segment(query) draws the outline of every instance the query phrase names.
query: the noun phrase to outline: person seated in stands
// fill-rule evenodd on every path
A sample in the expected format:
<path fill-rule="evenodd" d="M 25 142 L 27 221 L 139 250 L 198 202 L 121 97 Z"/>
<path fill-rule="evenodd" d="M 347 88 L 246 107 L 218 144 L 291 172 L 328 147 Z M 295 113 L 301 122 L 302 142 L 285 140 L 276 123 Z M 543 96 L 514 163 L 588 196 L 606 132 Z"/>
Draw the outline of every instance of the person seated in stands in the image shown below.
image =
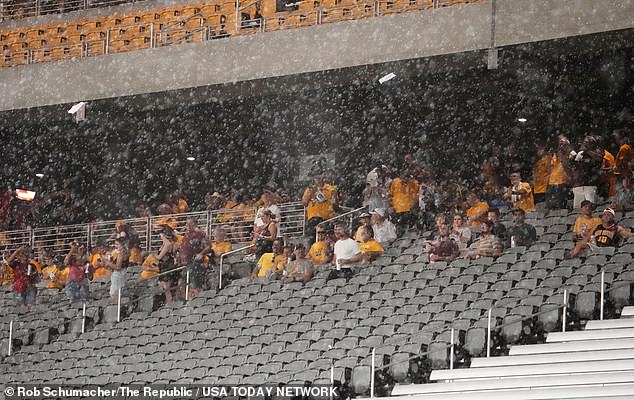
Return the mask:
<path fill-rule="evenodd" d="M 271 252 L 267 252 L 261 255 L 251 275 L 251 279 L 262 278 L 266 278 L 273 279 L 277 277 L 278 272 L 282 271 L 285 264 L 285 257 L 283 253 L 284 246 L 281 239 L 274 239 Z"/>
<path fill-rule="evenodd" d="M 475 192 L 470 192 L 467 197 L 467 223 L 466 225 L 474 227 L 478 226 L 487 219 L 487 214 L 489 209 L 489 205 L 485 201 L 481 201 L 478 196 Z"/>
<path fill-rule="evenodd" d="M 15 293 L 16 304 L 19 306 L 26 305 L 29 312 L 36 301 L 37 293 L 37 289 L 36 285 L 39 279 L 35 266 L 29 263 L 29 255 L 30 249 L 22 246 L 17 249 L 7 258 L 6 262 L 12 269 L 14 279 L 13 290 Z"/>
<path fill-rule="evenodd" d="M 141 273 L 138 280 L 144 280 L 152 278 L 156 276 L 160 273 L 159 261 L 157 258 L 157 254 L 149 254 L 144 261 L 141 266 Z"/>
<path fill-rule="evenodd" d="M 169 216 L 172 212 L 172 208 L 167 204 L 161 204 L 157 209 L 157 214 L 164 217 L 158 219 L 154 222 L 156 226 L 159 230 L 165 226 L 169 227 L 173 230 L 177 229 L 178 225 L 176 219 L 173 217 Z"/>
<path fill-rule="evenodd" d="M 503 245 L 508 245 L 509 241 L 508 231 L 506 227 L 501 221 L 501 217 L 499 209 L 496 207 L 491 207 L 488 212 L 488 220 L 494 223 L 493 234 L 498 237 Z"/>
<path fill-rule="evenodd" d="M 459 214 L 455 214 L 453 218 L 453 224 L 451 228 L 450 236 L 458 245 L 461 250 L 466 249 L 471 240 L 472 236 L 470 228 L 464 224 L 464 219 L 463 215 Z"/>
<path fill-rule="evenodd" d="M 111 271 L 106 265 L 106 258 L 110 252 L 104 244 L 103 240 L 98 240 L 95 247 L 91 249 L 88 259 L 91 264 L 94 271 L 93 280 L 104 277 L 110 277 Z"/>
<path fill-rule="evenodd" d="M 591 235 L 588 235 L 576 243 L 570 254 L 571 259 L 587 253 L 587 252 L 599 247 L 616 247 L 619 243 L 620 239 L 628 239 L 634 237 L 634 232 L 623 227 L 617 224 L 615 220 L 615 211 L 610 208 L 606 208 L 601 215 L 601 223 L 594 230 Z"/>
<path fill-rule="evenodd" d="M 112 238 L 121 238 L 124 242 L 129 251 L 129 262 L 133 264 L 137 265 L 141 264 L 143 260 L 142 257 L 141 242 L 137 233 L 132 227 L 129 223 L 122 221 L 118 221 L 115 226 L 115 231 Z"/>
<path fill-rule="evenodd" d="M 327 229 L 326 224 L 321 224 L 323 225 L 318 225 L 316 229 L 317 241 L 312 244 L 306 257 L 306 258 L 312 262 L 315 267 L 326 265 L 330 265 L 332 257 L 332 248 L 327 238 Z"/>
<path fill-rule="evenodd" d="M 424 230 L 433 224 L 434 217 L 439 208 L 442 204 L 442 196 L 438 185 L 433 174 L 430 175 L 427 181 L 420 182 L 418 197 L 418 209 L 419 213 L 418 222 L 418 226 L 420 230 Z"/>
<path fill-rule="evenodd" d="M 207 246 L 207 236 L 205 232 L 197 226 L 196 219 L 194 218 L 188 218 L 186 222 L 186 230 L 183 236 L 183 239 L 180 245 L 177 260 L 177 265 L 184 266 L 188 265 L 194 261 L 194 257 L 198 254 Z"/>
<path fill-rule="evenodd" d="M 64 262 L 64 256 L 58 255 L 55 259 L 53 263 L 43 268 L 42 272 L 43 280 L 48 282 L 46 287 L 50 289 L 56 289 L 60 290 L 64 288 L 66 284 L 68 276 L 68 270 Z"/>
<path fill-rule="evenodd" d="M 616 165 L 613 171 L 616 179 L 616 194 L 613 200 L 612 209 L 627 211 L 634 210 L 634 153 L 626 135 L 622 135 L 620 131 L 616 131 L 613 135 L 614 143 L 620 146 L 615 160 Z"/>
<path fill-rule="evenodd" d="M 606 198 L 616 196 L 616 177 L 614 173 L 617 164 L 614 155 L 600 145 L 601 138 L 597 137 L 597 144 L 596 152 L 602 155 L 602 162 L 599 177 L 599 181 L 598 194 L 602 197 Z"/>
<path fill-rule="evenodd" d="M 334 255 L 332 263 L 335 268 L 327 279 L 342 278 L 348 279 L 353 276 L 352 265 L 353 265 L 363 260 L 363 255 L 357 242 L 350 238 L 346 226 L 341 223 L 336 223 L 334 227 L 334 232 L 337 240 L 334 246 Z"/>
<path fill-rule="evenodd" d="M 305 189 L 301 201 L 306 210 L 306 233 L 312 242 L 315 237 L 315 227 L 320 223 L 333 217 L 334 215 L 334 209 L 338 203 L 337 188 L 325 182 L 323 175 L 316 174 L 313 180 L 313 184 Z"/>
<path fill-rule="evenodd" d="M 277 223 L 271 210 L 265 210 L 261 215 L 262 227 L 254 232 L 255 248 L 255 254 L 257 259 L 266 253 L 270 253 L 272 250 L 272 245 L 274 241 L 278 236 L 278 232 Z"/>
<path fill-rule="evenodd" d="M 397 227 L 397 231 L 401 234 L 408 228 L 412 227 L 416 220 L 414 212 L 414 208 L 417 203 L 418 198 L 419 184 L 406 169 L 400 172 L 398 177 L 394 179 L 390 187 L 391 204 L 395 214 L 395 224 Z"/>
<path fill-rule="evenodd" d="M 111 277 L 111 284 L 109 292 L 113 301 L 117 301 L 118 295 L 125 285 L 126 279 L 126 271 L 129 261 L 129 254 L 128 250 L 125 246 L 124 242 L 120 237 L 114 240 L 114 246 L 115 248 L 106 264 L 108 268 L 112 270 Z M 163 229 L 169 229 L 168 227 Z"/>
<path fill-rule="evenodd" d="M 501 255 L 503 250 L 503 246 L 499 239 L 492 233 L 494 224 L 490 221 L 487 220 L 480 225 L 480 237 L 476 240 L 472 246 L 472 250 L 466 254 L 465 259 L 473 259 L 481 257 L 493 257 L 495 258 Z"/>
<path fill-rule="evenodd" d="M 403 159 L 403 169 L 407 171 L 408 175 L 419 182 L 427 180 L 429 173 L 425 167 L 416 161 L 412 153 L 405 153 Z"/>
<path fill-rule="evenodd" d="M 168 197 L 167 202 L 172 208 L 172 213 L 175 214 L 187 213 L 189 209 L 188 203 L 182 195 L 178 193 L 174 193 Z"/>
<path fill-rule="evenodd" d="M 147 202 L 142 202 L 136 207 L 135 212 L 136 210 L 136 216 L 140 218 L 148 218 L 152 216 L 152 211 L 150 207 Z"/>
<path fill-rule="evenodd" d="M 177 259 L 177 265 L 182 266 L 187 266 L 190 273 L 190 289 L 191 298 L 196 297 L 202 290 L 204 285 L 206 272 L 206 267 L 204 263 L 204 259 L 196 256 L 205 248 L 209 246 L 206 233 L 198 227 L 195 218 L 188 218 L 186 224 L 186 230 L 179 248 Z M 188 283 L 183 280 L 183 275 L 182 273 L 177 287 L 182 288 Z"/>
<path fill-rule="evenodd" d="M 397 238 L 396 228 L 392 222 L 387 219 L 387 210 L 383 208 L 372 210 L 371 215 L 372 228 L 374 233 L 374 239 L 378 242 L 384 245 L 388 244 L 393 241 Z"/>
<path fill-rule="evenodd" d="M 561 134 L 558 139 L 557 151 L 551 155 L 549 169 L 548 182 L 545 197 L 546 207 L 549 209 L 562 209 L 567 207 L 569 188 L 568 190 L 569 161 L 568 157 L 572 148 L 569 140 Z"/>
<path fill-rule="evenodd" d="M 529 183 L 521 181 L 521 174 L 517 171 L 510 174 L 511 186 L 506 189 L 504 197 L 512 203 L 513 207 L 521 209 L 527 212 L 533 211 L 535 207 L 534 202 L 533 194 Z"/>
<path fill-rule="evenodd" d="M 571 169 L 571 179 L 573 196 L 573 208 L 580 208 L 582 200 L 588 200 L 596 204 L 597 202 L 597 191 L 600 179 L 601 168 L 603 161 L 604 155 L 599 146 L 598 138 L 591 136 L 586 136 L 582 142 L 578 151 L 571 150 L 569 154 Z"/>
<path fill-rule="evenodd" d="M 64 262 L 68 270 L 67 282 L 64 290 L 68 298 L 72 302 L 82 300 L 86 301 L 89 296 L 89 280 L 91 279 L 94 272 L 90 263 L 85 257 L 85 249 L 74 242 L 73 242 L 68 253 L 65 258 Z"/>
<path fill-rule="evenodd" d="M 366 187 L 363 192 L 363 205 L 367 207 L 371 211 L 377 208 L 385 208 L 389 207 L 387 195 L 391 184 L 391 179 L 389 176 L 389 168 L 384 165 L 379 165 L 367 174 L 366 181 Z"/>
<path fill-rule="evenodd" d="M 362 213 L 359 217 L 361 225 L 358 227 L 355 233 L 354 238 L 355 241 L 360 242 L 362 241 L 361 237 L 363 231 L 365 227 L 370 226 L 371 220 L 371 214 L 369 213 Z"/>
<path fill-rule="evenodd" d="M 305 283 L 312 279 L 314 272 L 313 262 L 305 258 L 306 252 L 305 245 L 300 243 L 295 246 L 293 253 L 294 258 L 287 264 L 284 270 L 285 274 L 280 280 L 284 283 L 301 282 Z"/>
<path fill-rule="evenodd" d="M 429 255 L 429 261 L 432 262 L 443 261 L 450 262 L 456 259 L 460 254 L 459 244 L 450 236 L 450 227 L 446 224 L 441 224 L 439 227 L 439 235 L 435 240 L 426 242 L 426 250 Z"/>
<path fill-rule="evenodd" d="M 594 205 L 591 201 L 587 200 L 583 200 L 581 203 L 581 215 L 575 221 L 573 228 L 573 241 L 576 242 L 583 239 L 585 237 L 592 234 L 597 226 L 602 222 L 601 218 L 593 216 Z"/>
<path fill-rule="evenodd" d="M 520 246 L 530 247 L 537 239 L 536 231 L 533 225 L 526 223 L 525 220 L 526 215 L 524 210 L 520 208 L 516 208 L 512 210 L 513 220 L 513 226 L 508 231 L 511 247 Z"/>
<path fill-rule="evenodd" d="M 226 240 L 226 233 L 227 227 L 223 226 L 219 226 L 214 229 L 213 234 L 213 239 L 211 243 L 212 250 L 216 256 L 220 256 L 231 251 L 232 251 L 232 243 Z"/>
<path fill-rule="evenodd" d="M 622 181 L 617 187 L 617 193 L 613 200 L 612 207 L 613 209 L 623 211 L 630 211 L 634 210 L 634 176 L 630 175 L 631 176 L 623 176 Z"/>
<path fill-rule="evenodd" d="M 384 253 L 384 249 L 374 238 L 374 234 L 373 230 L 371 226 L 364 226 L 361 232 L 361 240 L 358 244 L 363 256 L 363 261 L 371 262 Z"/>
<path fill-rule="evenodd" d="M 545 199 L 548 183 L 551 167 L 552 154 L 551 151 L 541 144 L 536 144 L 536 153 L 537 159 L 535 162 L 533 169 L 533 179 L 534 185 L 533 190 L 535 203 L 541 203 L 545 201 Z"/>
<path fill-rule="evenodd" d="M 206 211 L 213 211 L 221 209 L 225 203 L 224 199 L 222 196 L 219 192 L 213 192 L 213 194 L 206 193 L 205 197 Z"/>
<path fill-rule="evenodd" d="M 176 237 L 174 231 L 168 226 L 164 226 L 160 232 L 160 237 L 162 241 L 162 244 L 157 257 L 159 264 L 159 270 L 161 275 L 159 277 L 159 285 L 164 291 L 166 302 L 172 302 L 173 300 L 177 300 L 180 292 L 178 285 L 180 281 L 180 271 L 169 272 L 177 268 L 176 261 L 176 257 L 178 246 L 176 242 Z"/>
<path fill-rule="evenodd" d="M 253 231 L 257 242 L 257 236 L 266 231 L 269 227 L 270 221 L 265 221 L 264 217 L 265 213 L 269 212 L 269 217 L 277 223 L 279 223 L 281 219 L 281 213 L 279 208 L 275 203 L 276 197 L 269 188 L 265 188 L 264 192 L 258 202 L 260 206 L 257 210 L 255 220 L 254 219 Z M 273 242 L 270 240 L 267 247 L 267 251 L 270 251 L 270 244 Z M 276 234 L 273 238 L 277 237 L 277 232 Z"/>

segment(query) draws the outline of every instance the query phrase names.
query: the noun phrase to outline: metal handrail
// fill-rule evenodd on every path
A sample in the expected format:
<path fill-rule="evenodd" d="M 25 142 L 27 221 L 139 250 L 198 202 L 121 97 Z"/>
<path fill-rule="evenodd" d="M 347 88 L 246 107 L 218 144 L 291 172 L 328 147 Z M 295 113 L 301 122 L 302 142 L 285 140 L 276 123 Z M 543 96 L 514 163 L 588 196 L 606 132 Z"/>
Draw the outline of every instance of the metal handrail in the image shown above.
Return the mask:
<path fill-rule="evenodd" d="M 359 211 L 367 209 L 367 206 L 363 206 L 361 207 L 360 207 L 344 213 L 323 221 L 319 223 L 316 225 L 317 227 L 329 222 L 332 221 L 339 219 L 339 218 L 348 216 Z M 317 241 L 317 235 L 315 232 L 316 239 Z"/>
<path fill-rule="evenodd" d="M 203 15 L 199 14 L 196 14 L 192 15 L 177 21 L 175 21 L 167 25 L 163 26 L 160 30 L 161 33 L 170 28 L 173 26 L 180 25 L 194 18 L 200 18 L 201 22 L 201 26 L 203 25 L 206 20 L 206 19 Z"/>
<path fill-rule="evenodd" d="M 218 288 L 222 290 L 222 277 L 223 265 L 224 257 L 245 250 L 249 248 L 255 247 L 255 243 L 247 246 L 236 249 L 226 253 L 224 253 L 220 256 L 219 273 L 219 279 Z"/>

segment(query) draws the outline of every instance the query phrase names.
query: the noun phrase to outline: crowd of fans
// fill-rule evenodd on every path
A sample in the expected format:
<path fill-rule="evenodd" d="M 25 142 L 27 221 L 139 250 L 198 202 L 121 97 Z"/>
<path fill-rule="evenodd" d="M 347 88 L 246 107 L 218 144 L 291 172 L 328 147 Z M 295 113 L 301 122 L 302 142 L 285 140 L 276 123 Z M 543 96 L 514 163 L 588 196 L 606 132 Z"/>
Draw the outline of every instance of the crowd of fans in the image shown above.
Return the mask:
<path fill-rule="evenodd" d="M 160 217 L 152 226 L 161 238 L 161 246 L 157 253 L 143 254 L 137 232 L 128 224 L 120 220 L 110 237 L 89 249 L 73 243 L 65 257 L 53 257 L 42 250 L 22 247 L 4 256 L 2 284 L 12 283 L 18 303 L 30 306 L 36 302 L 37 286 L 63 290 L 72 302 L 89 299 L 90 280 L 110 279 L 110 295 L 115 301 L 126 284 L 129 265 L 141 265 L 140 280 L 157 277 L 167 302 L 185 298 L 186 286 L 190 297 L 195 297 L 207 286 L 216 258 L 233 250 L 232 242 L 244 232 L 248 232 L 251 246 L 243 252 L 244 259 L 255 263 L 250 279 L 279 279 L 284 283 L 309 281 L 319 269 L 328 269 L 330 278 L 352 276 L 356 267 L 380 257 L 386 246 L 411 229 L 433 233 L 425 239 L 423 252 L 430 262 L 450 262 L 458 258 L 498 257 L 508 247 L 530 246 L 538 239 L 535 227 L 526 222 L 526 214 L 532 212 L 541 203 L 544 211 L 560 208 L 579 208 L 581 213 L 574 225 L 572 234 L 575 244 L 566 257 L 581 257 L 599 247 L 616 246 L 619 240 L 634 237 L 634 233 L 616 223 L 616 211 L 634 210 L 631 146 L 624 137 L 615 134 L 613 144 L 619 148 L 616 157 L 601 146 L 599 137 L 588 136 L 574 146 L 567 138 L 560 136 L 554 150 L 538 150 L 531 182 L 523 178 L 519 168 L 514 166 L 507 171 L 498 171 L 493 159 L 484 160 L 479 178 L 469 184 L 447 183 L 436 179 L 437 174 L 431 167 L 417 162 L 412 154 L 406 154 L 397 170 L 381 163 L 367 174 L 363 200 L 366 211 L 360 214 L 354 232 L 347 224 L 329 221 L 341 212 L 340 205 L 343 195 L 332 173 L 315 173 L 313 181 L 302 192 L 301 201 L 306 210 L 306 238 L 291 243 L 282 236 L 278 225 L 281 219 L 278 203 L 290 200 L 288 194 L 271 183 L 264 188 L 259 199 L 248 199 L 242 190 L 232 188 L 226 196 L 216 191 L 205 196 L 205 210 L 214 211 L 217 227 L 210 239 L 194 217 L 188 220 L 184 229 L 179 229 L 174 215 L 190 212 L 190 205 L 182 195 L 172 194 L 155 211 Z M 611 203 L 598 218 L 593 216 L 593 210 L 602 197 Z M 142 202 L 137 209 L 139 218 L 151 216 L 151 207 Z M 503 211 L 512 214 L 512 226 L 506 226 L 500 221 Z"/>

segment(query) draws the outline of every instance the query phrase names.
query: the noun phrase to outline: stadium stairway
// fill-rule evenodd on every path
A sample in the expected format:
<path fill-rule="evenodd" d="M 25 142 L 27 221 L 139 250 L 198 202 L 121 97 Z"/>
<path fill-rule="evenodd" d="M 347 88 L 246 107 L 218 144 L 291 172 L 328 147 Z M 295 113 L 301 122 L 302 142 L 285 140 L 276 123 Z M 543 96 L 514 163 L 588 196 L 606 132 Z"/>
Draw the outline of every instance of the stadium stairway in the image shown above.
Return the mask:
<path fill-rule="evenodd" d="M 634 394 L 634 307 L 624 307 L 620 319 L 588 321 L 583 331 L 549 333 L 545 344 L 511 346 L 509 356 L 473 359 L 470 368 L 433 371 L 430 378 L 438 383 L 396 386 L 393 390 L 391 398 L 406 397 L 413 400 L 436 399 L 533 399 L 632 398 Z"/>
<path fill-rule="evenodd" d="M 455 367 L 465 367 L 486 353 L 487 314 L 490 308 L 494 325 L 492 355 L 508 356 L 513 344 L 540 343 L 562 329 L 563 290 L 568 294 L 567 330 L 579 329 L 587 320 L 599 317 L 601 278 L 607 289 L 603 314 L 608 317 L 618 316 L 623 305 L 631 304 L 633 275 L 631 264 L 634 242 L 628 242 L 615 249 L 581 259 L 563 260 L 563 253 L 570 243 L 570 229 L 576 214 L 564 211 L 556 215 L 534 215 L 543 233 L 533 246 L 510 248 L 498 259 L 457 260 L 451 263 L 428 263 L 422 251 L 425 236 L 410 232 L 386 249 L 386 253 L 370 265 L 365 266 L 348 281 L 341 279 L 327 280 L 328 270 L 318 271 L 310 282 L 284 285 L 277 281 L 265 283 L 238 278 L 219 291 L 208 290 L 186 303 L 173 303 L 156 309 L 156 302 L 144 305 L 132 298 L 121 322 L 113 322 L 108 304 L 83 335 L 65 329 L 47 343 L 39 344 L 27 339 L 13 356 L 4 357 L 0 370 L 2 383 L 66 381 L 76 383 L 213 383 L 240 384 L 330 382 L 331 372 L 349 396 L 369 394 L 369 374 L 372 349 L 376 349 L 377 395 L 386 396 L 395 383 L 422 383 L 428 381 L 433 369 L 448 368 L 450 355 L 451 328 L 455 329 Z M 41 321 L 47 327 L 60 326 L 60 321 L 52 317 Z M 6 336 L 8 314 L 2 320 L 2 334 Z M 624 221 L 633 221 L 634 213 L 629 213 Z M 141 292 L 158 289 L 149 284 Z"/>

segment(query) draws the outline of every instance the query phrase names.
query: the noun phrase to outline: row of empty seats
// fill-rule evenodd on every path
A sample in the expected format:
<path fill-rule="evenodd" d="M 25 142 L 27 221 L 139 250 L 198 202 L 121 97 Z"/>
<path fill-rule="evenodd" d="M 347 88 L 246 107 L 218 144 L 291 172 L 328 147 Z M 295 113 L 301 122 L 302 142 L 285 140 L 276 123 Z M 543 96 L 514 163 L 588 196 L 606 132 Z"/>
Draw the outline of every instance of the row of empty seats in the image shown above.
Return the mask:
<path fill-rule="evenodd" d="M 276 12 L 275 0 L 261 0 L 258 4 L 250 2 L 236 10 L 236 2 L 223 0 L 213 2 L 182 4 L 165 8 L 77 20 L 69 22 L 0 31 L 0 48 L 2 52 L 0 67 L 50 61 L 128 51 L 187 42 L 199 42 L 211 39 L 257 32 L 264 30 L 269 31 L 363 18 L 393 13 L 434 8 L 433 0 L 305 0 L 291 7 L 298 10 L 287 12 Z M 447 1 L 435 6 L 453 5 L 462 2 Z"/>

